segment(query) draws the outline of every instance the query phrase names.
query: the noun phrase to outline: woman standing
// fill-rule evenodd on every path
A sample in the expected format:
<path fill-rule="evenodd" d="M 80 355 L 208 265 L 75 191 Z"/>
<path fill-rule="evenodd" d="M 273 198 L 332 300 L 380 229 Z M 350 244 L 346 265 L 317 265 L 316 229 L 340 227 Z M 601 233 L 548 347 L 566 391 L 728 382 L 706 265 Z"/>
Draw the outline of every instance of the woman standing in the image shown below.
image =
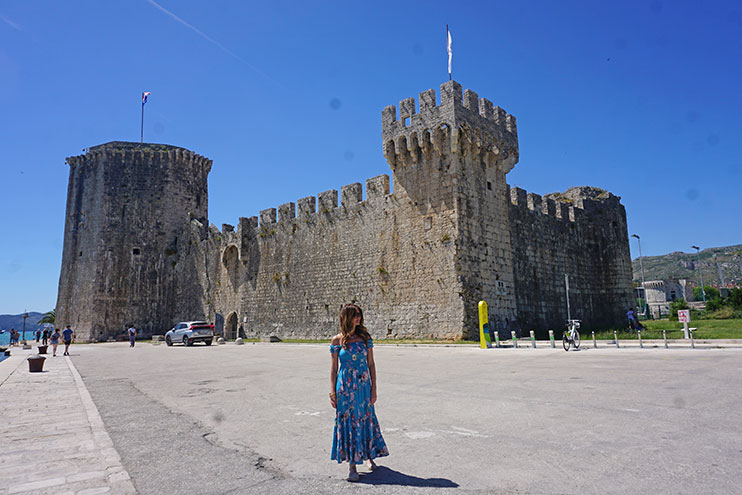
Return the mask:
<path fill-rule="evenodd" d="M 388 455 L 388 450 L 382 436 L 374 408 L 377 397 L 376 372 L 373 354 L 373 342 L 368 331 L 363 324 L 363 316 L 361 308 L 354 304 L 346 304 L 340 312 L 340 333 L 333 338 L 330 348 L 331 354 L 331 384 L 330 401 L 336 413 L 331 458 L 339 463 L 349 461 L 349 470 L 348 481 L 359 481 L 356 465 L 368 460 L 369 469 L 374 470 L 377 466 L 372 459 Z"/>
<path fill-rule="evenodd" d="M 53 357 L 57 356 L 56 355 L 57 349 L 61 335 L 59 329 L 60 328 L 56 328 L 54 332 L 51 336 L 50 341 L 52 345 L 53 353 Z"/>

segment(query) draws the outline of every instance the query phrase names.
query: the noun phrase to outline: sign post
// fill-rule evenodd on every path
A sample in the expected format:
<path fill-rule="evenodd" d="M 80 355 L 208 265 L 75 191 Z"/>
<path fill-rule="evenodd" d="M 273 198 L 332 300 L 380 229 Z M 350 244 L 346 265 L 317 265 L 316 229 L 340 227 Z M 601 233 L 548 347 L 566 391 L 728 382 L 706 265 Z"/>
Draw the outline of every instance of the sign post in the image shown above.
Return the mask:
<path fill-rule="evenodd" d="M 684 339 L 689 339 L 688 324 L 691 320 L 690 315 L 690 310 L 678 310 L 678 321 L 683 323 L 684 327 Z"/>

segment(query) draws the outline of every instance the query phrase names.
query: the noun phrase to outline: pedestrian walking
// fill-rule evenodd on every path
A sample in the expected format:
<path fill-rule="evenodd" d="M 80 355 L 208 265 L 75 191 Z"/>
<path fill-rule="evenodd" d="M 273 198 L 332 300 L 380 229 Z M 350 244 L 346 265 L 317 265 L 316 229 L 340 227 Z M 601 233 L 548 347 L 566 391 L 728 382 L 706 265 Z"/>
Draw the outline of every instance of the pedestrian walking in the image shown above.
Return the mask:
<path fill-rule="evenodd" d="M 63 338 L 65 346 L 64 356 L 69 356 L 69 348 L 75 336 L 74 331 L 72 330 L 70 325 L 67 325 L 65 329 L 62 333 Z"/>
<path fill-rule="evenodd" d="M 53 357 L 56 357 L 56 354 L 60 338 L 61 338 L 61 334 L 59 328 L 55 328 L 55 330 L 53 334 L 52 334 L 50 338 L 50 342 L 52 346 L 53 354 L 52 352 Z"/>
<path fill-rule="evenodd" d="M 130 343 L 130 347 L 134 348 L 135 344 L 135 341 L 137 332 L 136 328 L 132 325 L 128 330 L 128 334 Z"/>
<path fill-rule="evenodd" d="M 41 331 L 42 330 L 38 329 L 36 331 L 36 343 L 38 344 L 41 338 Z"/>
<path fill-rule="evenodd" d="M 48 345 L 48 341 L 51 334 L 51 331 L 47 328 L 45 327 L 43 332 L 42 335 L 42 345 L 46 346 Z"/>
<path fill-rule="evenodd" d="M 629 331 L 633 332 L 636 328 L 636 323 L 635 314 L 633 308 L 629 308 L 626 313 L 626 315 L 628 322 L 628 327 Z"/>
<path fill-rule="evenodd" d="M 360 480 L 356 465 L 368 460 L 368 468 L 373 471 L 378 468 L 373 459 L 389 455 L 374 409 L 377 398 L 376 370 L 373 354 L 373 342 L 367 329 L 363 324 L 363 314 L 361 308 L 354 304 L 347 304 L 341 310 L 339 319 L 340 333 L 333 338 L 330 346 L 331 358 L 331 391 L 329 395 L 332 407 L 336 409 L 336 414 L 331 455 L 331 459 L 341 463 L 347 461 L 349 465 L 348 481 L 354 482 Z"/>

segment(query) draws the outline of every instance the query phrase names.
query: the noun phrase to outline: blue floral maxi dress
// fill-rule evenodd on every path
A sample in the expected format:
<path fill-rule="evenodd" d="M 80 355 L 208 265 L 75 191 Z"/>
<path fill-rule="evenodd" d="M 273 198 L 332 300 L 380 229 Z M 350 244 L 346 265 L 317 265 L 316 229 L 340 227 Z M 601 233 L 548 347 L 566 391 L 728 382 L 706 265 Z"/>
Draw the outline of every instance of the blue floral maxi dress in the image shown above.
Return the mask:
<path fill-rule="evenodd" d="M 374 407 L 370 402 L 371 392 L 371 383 L 367 359 L 368 352 L 366 344 L 362 341 L 348 343 L 345 349 L 340 345 L 330 345 L 330 353 L 339 353 L 340 364 L 336 386 L 337 404 L 331 458 L 339 463 L 346 461 L 361 464 L 366 460 L 389 455 L 379 426 Z M 368 348 L 373 348 L 373 342 L 369 338 Z"/>

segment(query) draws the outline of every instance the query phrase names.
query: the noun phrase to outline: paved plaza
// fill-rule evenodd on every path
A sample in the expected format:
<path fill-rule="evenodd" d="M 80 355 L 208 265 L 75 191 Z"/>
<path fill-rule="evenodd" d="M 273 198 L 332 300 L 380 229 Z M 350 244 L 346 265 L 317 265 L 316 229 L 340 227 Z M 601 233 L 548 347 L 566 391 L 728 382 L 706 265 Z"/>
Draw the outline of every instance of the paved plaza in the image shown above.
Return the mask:
<path fill-rule="evenodd" d="M 139 343 L 132 349 L 125 343 L 87 345 L 73 345 L 70 357 L 47 358 L 44 373 L 29 374 L 24 351 L 13 349 L 14 357 L 0 363 L 0 412 L 3 422 L 0 456 L 0 493 L 138 493 L 142 494 L 309 493 L 738 493 L 742 478 L 742 386 L 742 349 L 587 348 L 573 353 L 551 348 L 483 350 L 473 346 L 376 346 L 379 389 L 377 412 L 391 455 L 379 460 L 380 470 L 362 475 L 358 485 L 342 480 L 348 469 L 329 460 L 334 412 L 328 402 L 330 355 L 328 345 L 269 344 L 175 347 Z"/>

